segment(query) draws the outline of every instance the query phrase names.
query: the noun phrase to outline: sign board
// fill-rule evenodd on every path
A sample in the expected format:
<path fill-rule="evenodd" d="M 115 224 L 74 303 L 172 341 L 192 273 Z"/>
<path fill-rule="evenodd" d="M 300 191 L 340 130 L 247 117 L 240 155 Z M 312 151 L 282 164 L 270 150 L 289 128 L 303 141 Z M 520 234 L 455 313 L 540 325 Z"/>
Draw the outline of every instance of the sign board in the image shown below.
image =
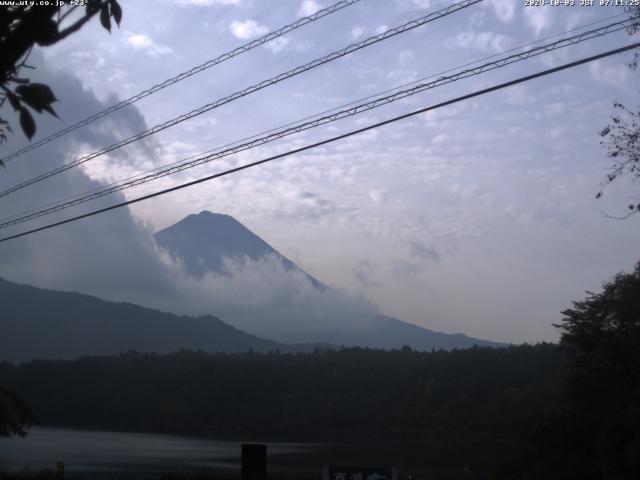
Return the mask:
<path fill-rule="evenodd" d="M 398 473 L 396 468 L 386 467 L 360 467 L 348 466 L 344 467 L 334 466 L 326 466 L 323 470 L 323 480 L 398 480 Z"/>
<path fill-rule="evenodd" d="M 242 444 L 241 449 L 241 480 L 266 480 L 266 454 L 267 448 L 266 444 Z"/>

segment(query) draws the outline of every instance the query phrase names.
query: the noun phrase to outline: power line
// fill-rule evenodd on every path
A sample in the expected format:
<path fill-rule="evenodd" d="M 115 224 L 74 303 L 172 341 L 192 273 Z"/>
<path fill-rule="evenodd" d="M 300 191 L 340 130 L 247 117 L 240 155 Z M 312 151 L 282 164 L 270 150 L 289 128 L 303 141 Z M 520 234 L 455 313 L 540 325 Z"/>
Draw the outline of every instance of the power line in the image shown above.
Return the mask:
<path fill-rule="evenodd" d="M 542 43 L 557 37 L 581 30 L 622 17 L 627 17 L 628 13 L 621 13 L 606 17 L 560 32 L 488 56 L 432 74 L 374 94 L 359 98 L 343 104 L 299 119 L 243 138 L 205 151 L 193 154 L 179 160 L 117 180 L 98 187 L 51 202 L 29 210 L 4 217 L 0 219 L 0 223 L 20 217 L 42 209 L 57 205 L 86 196 L 90 194 L 146 175 L 187 161 L 197 157 L 229 147 L 296 124 L 303 121 L 318 117 L 379 96 L 399 90 L 454 71 L 514 52 Z"/>
<path fill-rule="evenodd" d="M 486 56 L 468 63 L 447 69 L 380 92 L 353 100 L 349 102 L 302 118 L 243 138 L 205 151 L 200 152 L 170 163 L 120 179 L 80 193 L 68 196 L 64 198 L 27 211 L 3 217 L 0 222 L 4 222 L 39 210 L 48 207 L 56 205 L 82 197 L 94 192 L 117 185 L 123 182 L 129 181 L 163 169 L 221 149 L 226 148 L 293 125 L 300 122 L 321 116 L 364 101 L 431 79 L 490 59 L 500 57 L 508 53 L 515 52 L 534 45 L 539 44 L 557 37 L 581 30 L 622 17 L 627 17 L 628 13 L 621 13 L 606 17 L 560 32 L 547 36 L 531 42 L 508 49 L 492 55 Z"/>
<path fill-rule="evenodd" d="M 40 210 L 70 202 L 93 193 L 109 188 L 164 169 L 216 151 L 242 143 L 296 124 L 301 122 L 334 112 L 352 105 L 384 95 L 454 71 L 514 52 L 542 43 L 557 37 L 578 31 L 622 17 L 628 17 L 627 12 L 606 17 L 560 32 L 542 38 L 522 45 L 505 50 L 495 54 L 486 56 L 468 63 L 447 69 L 377 93 L 356 99 L 346 103 L 302 118 L 231 142 L 208 150 L 193 154 L 185 158 L 145 171 L 90 189 L 78 194 L 70 195 L 62 199 L 51 202 L 32 209 L 4 217 L 0 219 L 0 227 L 7 221 L 31 214 Z M 635 17 L 629 20 L 635 21 Z"/>
<path fill-rule="evenodd" d="M 578 60 L 509 81 L 446 101 L 426 107 L 361 128 L 302 147 L 295 149 L 215 174 L 162 190 L 97 210 L 6 237 L 0 238 L 0 243 L 42 231 L 93 216 L 169 193 L 260 165 L 285 157 L 328 144 L 423 113 L 499 90 L 544 76 L 610 56 L 640 47 L 640 42 L 632 44 Z"/>
<path fill-rule="evenodd" d="M 263 145 L 285 137 L 386 105 L 433 88 L 474 76 L 546 53 L 622 30 L 628 27 L 636 19 L 617 22 L 543 45 L 447 76 L 442 76 L 433 81 L 420 84 L 411 83 L 412 87 L 402 90 L 398 90 L 391 94 L 383 97 L 384 92 L 373 100 L 305 122 L 304 119 L 290 127 L 279 130 L 271 130 L 267 135 L 251 137 L 246 143 L 237 142 L 228 148 L 222 147 L 215 153 L 192 160 L 188 159 L 145 173 L 94 190 L 83 196 L 76 196 L 69 200 L 64 200 L 32 210 L 27 213 L 6 219 L 0 220 L 0 230 L 5 228 L 85 203 L 119 191 L 138 186 L 218 159 Z M 196 155 L 189 158 L 200 157 Z"/>
<path fill-rule="evenodd" d="M 327 55 L 258 83 L 175 118 L 164 123 L 160 124 L 117 143 L 87 155 L 30 179 L 0 192 L 0 197 L 6 196 L 14 192 L 39 182 L 119 148 L 140 140 L 163 130 L 210 111 L 218 107 L 256 92 L 270 86 L 313 69 L 354 52 L 431 22 L 485 0 L 465 0 L 422 17 L 415 19 L 375 36 L 370 37 L 360 42 L 352 44 L 341 50 L 333 52 Z"/>
<path fill-rule="evenodd" d="M 622 13 L 605 17 L 546 37 L 481 58 L 465 64 L 450 68 L 386 90 L 354 100 L 349 102 L 302 118 L 243 138 L 211 149 L 194 154 L 176 161 L 111 182 L 78 194 L 68 196 L 63 199 L 20 213 L 4 217 L 0 221 L 1 222 L 34 212 L 40 209 L 66 202 L 115 185 L 179 164 L 200 156 L 229 147 L 296 124 L 300 122 L 324 115 L 364 101 L 369 100 L 430 79 L 494 58 L 500 57 L 508 53 L 515 52 L 534 45 L 539 44 L 557 37 L 574 32 L 621 17 L 627 17 L 628 13 Z"/>
<path fill-rule="evenodd" d="M 5 157 L 0 158 L 0 162 L 6 163 L 25 153 L 33 150 L 95 121 L 107 115 L 119 110 L 161 90 L 210 68 L 233 58 L 271 41 L 301 27 L 348 7 L 361 0 L 342 0 L 309 16 L 300 19 L 232 50 L 183 72 L 129 98 L 107 108 L 74 124 L 64 128 Z"/>

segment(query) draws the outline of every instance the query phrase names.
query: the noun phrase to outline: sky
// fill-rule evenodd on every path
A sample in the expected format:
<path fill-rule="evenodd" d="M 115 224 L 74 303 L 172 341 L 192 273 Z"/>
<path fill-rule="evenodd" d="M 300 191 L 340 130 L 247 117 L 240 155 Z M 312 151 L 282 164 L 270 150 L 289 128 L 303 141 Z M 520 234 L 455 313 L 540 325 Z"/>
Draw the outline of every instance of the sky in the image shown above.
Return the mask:
<path fill-rule="evenodd" d="M 513 343 L 557 340 L 561 312 L 622 270 L 631 270 L 638 257 L 638 215 L 622 222 L 605 217 L 622 213 L 639 186 L 624 178 L 606 189 L 603 199 L 594 199 L 611 164 L 597 134 L 607 124 L 614 101 L 638 106 L 638 73 L 626 68 L 632 54 L 612 57 L 417 116 L 328 145 L 84 221 L 0 245 L 0 274 L 8 279 L 171 309 L 176 298 L 176 271 L 153 245 L 152 233 L 202 209 L 232 215 L 284 255 L 324 283 L 388 315 L 435 330 Z M 488 0 L 233 102 L 18 193 L 2 202 L 4 217 L 196 154 L 410 82 L 561 33 L 625 13 L 620 7 L 524 7 L 520 0 Z M 109 33 L 95 21 L 57 45 L 33 52 L 31 78 L 51 85 L 59 101 L 55 106 L 62 119 L 39 117 L 37 139 L 242 44 L 330 4 L 311 0 L 142 0 L 123 3 L 123 22 Z M 324 55 L 450 4 L 435 0 L 365 0 L 148 97 L 90 126 L 11 162 L 0 177 L 3 188 Z M 405 100 L 148 184 L 53 217 L 59 219 L 279 153 L 521 76 L 629 43 L 626 32 L 617 33 L 428 91 Z M 17 127 L 5 149 L 8 153 L 28 143 Z M 219 286 L 221 298 L 236 287 Z"/>

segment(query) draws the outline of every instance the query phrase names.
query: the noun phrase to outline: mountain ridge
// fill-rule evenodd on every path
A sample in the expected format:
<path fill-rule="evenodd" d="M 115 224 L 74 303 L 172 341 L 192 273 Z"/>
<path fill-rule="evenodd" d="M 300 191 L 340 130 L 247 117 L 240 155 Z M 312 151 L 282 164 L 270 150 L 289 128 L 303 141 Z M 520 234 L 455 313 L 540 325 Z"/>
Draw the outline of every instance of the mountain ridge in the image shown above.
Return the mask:
<path fill-rule="evenodd" d="M 107 355 L 130 351 L 164 353 L 172 353 L 182 349 L 232 353 L 252 350 L 258 352 L 305 352 L 316 348 L 363 347 L 367 348 L 396 349 L 405 346 L 420 350 L 468 348 L 475 345 L 496 347 L 505 345 L 462 335 L 437 332 L 362 308 L 351 299 L 316 280 L 232 217 L 204 211 L 197 215 L 191 215 L 162 231 L 157 236 L 171 255 L 182 260 L 195 278 L 210 271 L 229 276 L 234 274 L 223 270 L 225 258 L 245 262 L 263 259 L 265 255 L 274 257 L 282 267 L 278 275 L 293 275 L 290 282 L 278 286 L 277 295 L 285 295 L 284 307 L 276 302 L 276 311 L 270 312 L 262 308 L 246 309 L 243 295 L 237 296 L 243 315 L 260 328 L 251 329 L 225 313 L 222 320 L 216 315 L 180 315 L 166 311 L 173 307 L 150 308 L 126 302 L 114 302 L 77 292 L 63 292 L 14 283 L 0 277 L 0 301 L 3 305 L 0 320 L 0 360 L 25 361 L 35 358 L 68 359 L 89 355 Z M 255 285 L 268 291 L 274 281 L 268 262 L 262 262 L 268 267 Z M 286 307 L 301 296 L 311 295 L 311 303 L 301 303 L 296 310 L 287 311 Z M 220 303 L 214 299 L 205 311 L 220 315 Z M 287 293 L 286 289 L 302 284 L 302 290 Z M 203 284 L 205 289 L 225 284 Z M 185 261 L 185 253 L 191 256 Z"/>
<path fill-rule="evenodd" d="M 68 359 L 89 355 L 105 355 L 131 351 L 169 353 L 181 350 L 200 350 L 208 352 L 240 352 L 252 350 L 259 352 L 310 350 L 314 346 L 291 346 L 249 334 L 227 324 L 213 315 L 195 317 L 164 312 L 126 302 L 112 302 L 77 292 L 65 292 L 14 283 L 0 277 L 0 296 L 3 314 L 0 320 L 0 360 L 25 361 L 35 358 Z"/>
<path fill-rule="evenodd" d="M 308 311 L 302 310 L 303 314 L 292 314 L 288 324 L 283 324 L 281 316 L 275 316 L 270 324 L 267 320 L 269 312 L 262 312 L 266 321 L 250 325 L 243 318 L 240 328 L 263 337 L 269 337 L 285 343 L 320 342 L 338 345 L 380 348 L 399 348 L 405 345 L 423 350 L 461 348 L 480 346 L 505 346 L 500 343 L 469 337 L 460 333 L 451 334 L 433 331 L 420 326 L 377 313 L 364 318 L 365 312 L 354 307 L 352 314 L 360 317 L 345 317 L 342 323 L 331 316 L 331 305 L 326 305 L 327 314 L 318 314 L 314 324 L 310 321 Z M 174 257 L 183 262 L 188 273 L 195 277 L 203 277 L 207 271 L 216 274 L 229 275 L 224 269 L 224 258 L 243 261 L 247 259 L 256 261 L 272 254 L 286 271 L 303 273 L 311 282 L 313 287 L 330 294 L 341 295 L 306 272 L 271 246 L 233 217 L 204 210 L 197 214 L 192 214 L 155 234 L 156 241 Z M 238 322 L 232 316 L 224 315 L 225 320 L 232 324 Z M 339 299 L 343 300 L 347 297 L 342 295 Z"/>

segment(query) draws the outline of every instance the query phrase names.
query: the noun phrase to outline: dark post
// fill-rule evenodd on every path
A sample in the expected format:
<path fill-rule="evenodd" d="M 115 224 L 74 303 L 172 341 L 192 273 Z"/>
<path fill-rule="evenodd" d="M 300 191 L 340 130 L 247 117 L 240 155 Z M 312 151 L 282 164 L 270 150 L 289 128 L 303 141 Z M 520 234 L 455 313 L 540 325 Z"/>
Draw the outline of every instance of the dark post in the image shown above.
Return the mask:
<path fill-rule="evenodd" d="M 266 444 L 242 444 L 241 475 L 241 480 L 266 480 Z"/>

